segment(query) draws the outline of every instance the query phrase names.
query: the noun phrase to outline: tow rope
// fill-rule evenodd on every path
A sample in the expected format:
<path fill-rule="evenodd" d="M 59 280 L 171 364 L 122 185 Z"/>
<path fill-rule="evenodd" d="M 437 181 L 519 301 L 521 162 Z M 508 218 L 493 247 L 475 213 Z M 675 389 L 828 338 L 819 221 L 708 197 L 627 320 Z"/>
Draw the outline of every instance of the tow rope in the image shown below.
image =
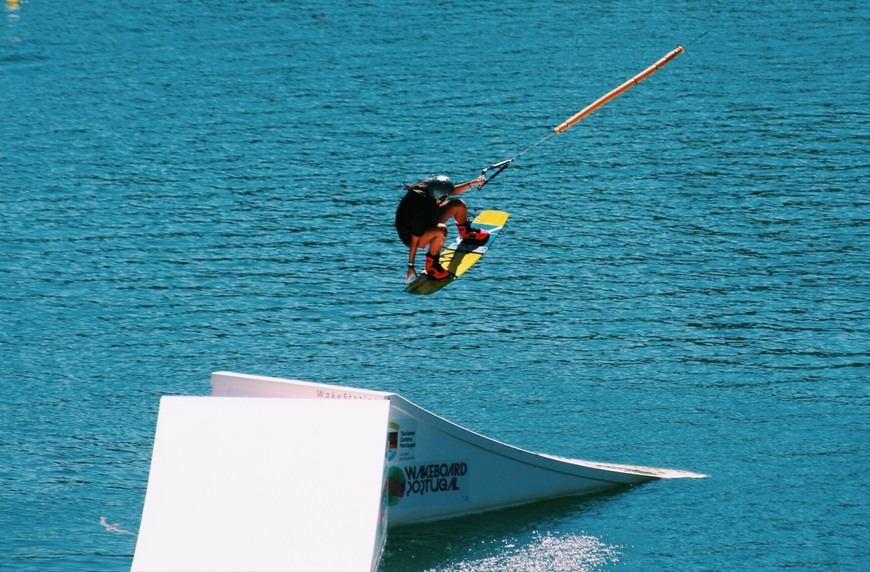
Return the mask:
<path fill-rule="evenodd" d="M 660 69 L 680 54 L 685 52 L 684 46 L 678 46 L 655 63 L 614 89 L 605 94 L 554 128 L 552 132 L 513 157 L 482 169 L 481 174 L 484 178 L 489 171 L 495 170 L 480 187 L 481 188 L 503 171 L 514 161 L 555 135 L 562 133 L 595 111 L 642 81 Z"/>

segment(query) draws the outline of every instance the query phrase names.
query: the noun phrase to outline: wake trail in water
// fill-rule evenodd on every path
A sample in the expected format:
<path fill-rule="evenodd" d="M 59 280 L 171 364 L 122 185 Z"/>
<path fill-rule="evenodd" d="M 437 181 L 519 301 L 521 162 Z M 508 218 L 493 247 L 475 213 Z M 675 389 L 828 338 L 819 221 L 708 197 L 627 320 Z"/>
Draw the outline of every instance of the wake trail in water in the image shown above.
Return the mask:
<path fill-rule="evenodd" d="M 111 532 L 117 534 L 137 536 L 137 534 L 133 532 L 123 529 L 119 528 L 120 523 L 108 523 L 105 516 L 101 516 L 100 520 L 100 524 L 105 528 L 107 532 Z"/>

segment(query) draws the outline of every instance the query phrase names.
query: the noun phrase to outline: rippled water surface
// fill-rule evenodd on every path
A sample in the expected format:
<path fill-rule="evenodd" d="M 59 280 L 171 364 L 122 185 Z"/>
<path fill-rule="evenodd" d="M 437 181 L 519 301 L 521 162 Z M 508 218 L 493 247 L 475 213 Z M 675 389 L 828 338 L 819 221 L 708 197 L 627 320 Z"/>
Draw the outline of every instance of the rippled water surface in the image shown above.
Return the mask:
<path fill-rule="evenodd" d="M 375 2 L 48 2 L 5 2 L 0 39 L 0 480 L 0 565 L 5 570 L 129 570 L 136 536 L 107 529 L 138 530 L 160 395 L 209 393 L 209 372 L 229 370 L 391 390 L 476 431 L 533 450 L 596 460 L 679 468 L 711 475 L 704 480 L 656 482 L 606 495 L 555 502 L 391 532 L 382 570 L 864 570 L 870 562 L 868 373 L 870 369 L 869 8 L 859 1 L 749 2 L 732 6 L 710 1 Z M 514 156 L 590 102 L 680 45 L 689 52 L 584 121 L 533 149 L 482 190 L 465 195 L 473 210 L 506 209 L 512 216 L 496 246 L 472 272 L 433 297 L 404 295 L 405 252 L 391 226 L 402 183 L 440 172 L 465 181 L 490 164 Z"/>

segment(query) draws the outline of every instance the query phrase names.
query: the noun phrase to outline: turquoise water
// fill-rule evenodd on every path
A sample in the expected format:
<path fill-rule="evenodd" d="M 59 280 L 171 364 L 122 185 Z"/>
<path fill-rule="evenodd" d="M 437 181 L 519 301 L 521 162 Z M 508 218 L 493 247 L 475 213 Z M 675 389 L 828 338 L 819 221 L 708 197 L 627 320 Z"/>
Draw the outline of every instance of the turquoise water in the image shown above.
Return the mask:
<path fill-rule="evenodd" d="M 208 393 L 211 371 L 229 370 L 394 391 L 443 416 L 495 438 L 537 451 L 597 460 L 678 468 L 711 475 L 702 481 L 661 481 L 593 498 L 568 500 L 391 532 L 382 570 L 864 570 L 870 565 L 869 434 L 870 310 L 869 9 L 865 3 L 843 1 L 728 5 L 710 1 L 374 2 L 50 2 L 28 0 L 4 10 L 0 43 L 0 413 L 0 565 L 5 570 L 125 570 L 131 562 L 136 536 L 108 531 L 101 518 L 135 534 L 141 514 L 160 395 Z M 391 226 L 402 183 L 440 172 L 464 180 L 528 147 L 587 104 L 680 45 L 689 51 L 616 101 L 525 155 L 483 190 L 466 195 L 473 210 L 506 209 L 512 217 L 495 248 L 471 273 L 433 297 L 404 295 L 405 253 Z"/>

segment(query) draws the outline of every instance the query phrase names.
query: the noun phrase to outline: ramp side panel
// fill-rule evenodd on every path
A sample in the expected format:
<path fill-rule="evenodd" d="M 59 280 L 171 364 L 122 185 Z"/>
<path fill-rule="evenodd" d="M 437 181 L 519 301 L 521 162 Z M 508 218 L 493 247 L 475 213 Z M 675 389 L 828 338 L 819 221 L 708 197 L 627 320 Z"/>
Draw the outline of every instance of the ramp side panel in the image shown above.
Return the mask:
<path fill-rule="evenodd" d="M 615 465 L 604 468 L 574 460 L 563 460 L 526 451 L 488 438 L 445 420 L 397 396 L 393 396 L 387 452 L 387 485 L 389 505 L 389 525 L 393 526 L 470 514 L 557 497 L 590 493 L 651 480 L 656 476 L 627 470 Z"/>
<path fill-rule="evenodd" d="M 149 480 L 132 571 L 255 570 L 265 571 L 368 570 L 376 567 L 385 534 L 385 520 L 382 499 L 384 469 L 385 437 L 389 412 L 389 401 L 357 400 L 353 401 L 198 397 L 164 397 L 161 401 Z"/>

